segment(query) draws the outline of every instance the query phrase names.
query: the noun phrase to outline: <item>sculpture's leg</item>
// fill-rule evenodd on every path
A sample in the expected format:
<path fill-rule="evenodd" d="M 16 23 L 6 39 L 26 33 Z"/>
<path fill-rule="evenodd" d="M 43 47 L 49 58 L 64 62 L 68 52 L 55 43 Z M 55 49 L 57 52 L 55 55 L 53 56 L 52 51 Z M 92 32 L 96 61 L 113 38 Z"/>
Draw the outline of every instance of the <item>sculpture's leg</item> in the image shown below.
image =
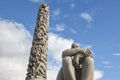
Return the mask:
<path fill-rule="evenodd" d="M 63 70 L 64 80 L 76 80 L 75 74 L 75 70 L 72 62 L 72 58 L 67 56 L 68 57 L 64 57 L 62 58 L 62 62 Z"/>
<path fill-rule="evenodd" d="M 61 68 L 58 73 L 57 78 L 56 80 L 64 80 L 64 77 L 62 68 Z"/>
<path fill-rule="evenodd" d="M 94 63 L 92 58 L 90 57 L 86 57 L 84 61 L 83 60 L 82 72 L 81 76 L 81 80 L 93 80 L 94 72 Z"/>

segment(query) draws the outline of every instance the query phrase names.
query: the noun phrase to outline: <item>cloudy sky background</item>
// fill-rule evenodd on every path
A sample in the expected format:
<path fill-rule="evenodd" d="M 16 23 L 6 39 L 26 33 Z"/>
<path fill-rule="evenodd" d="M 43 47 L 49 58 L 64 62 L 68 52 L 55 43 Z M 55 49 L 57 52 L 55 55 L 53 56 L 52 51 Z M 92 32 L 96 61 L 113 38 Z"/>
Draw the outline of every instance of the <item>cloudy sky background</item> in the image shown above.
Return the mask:
<path fill-rule="evenodd" d="M 120 5 L 120 1 L 96 0 L 51 0 L 47 1 L 50 7 L 50 18 L 49 37 L 48 66 L 47 74 L 48 76 L 48 80 L 55 80 L 59 69 L 60 69 L 61 65 L 61 52 L 65 49 L 70 48 L 70 47 L 73 42 L 77 42 L 79 43 L 81 47 L 87 47 L 91 49 L 94 53 L 95 67 L 95 76 L 94 80 L 119 80 L 120 68 L 120 40 L 119 36 L 120 32 L 120 25 L 119 20 L 120 22 L 120 15 L 119 17 L 120 12 L 119 9 Z M 31 44 L 34 31 L 34 26 L 35 26 L 38 9 L 43 0 L 11 0 L 1 0 L 0 5 L 0 59 L 0 80 L 24 80 L 26 73 Z"/>

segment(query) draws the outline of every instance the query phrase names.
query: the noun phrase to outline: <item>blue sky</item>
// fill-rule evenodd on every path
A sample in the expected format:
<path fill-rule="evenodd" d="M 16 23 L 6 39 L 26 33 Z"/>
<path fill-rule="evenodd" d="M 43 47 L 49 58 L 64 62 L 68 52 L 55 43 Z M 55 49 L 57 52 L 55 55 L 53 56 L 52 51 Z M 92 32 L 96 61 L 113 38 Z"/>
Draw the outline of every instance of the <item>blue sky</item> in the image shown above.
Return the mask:
<path fill-rule="evenodd" d="M 81 48 L 82 47 L 87 47 L 91 49 L 94 53 L 95 66 L 96 80 L 119 80 L 120 68 L 120 40 L 119 36 L 120 32 L 120 9 L 119 11 L 120 4 L 119 6 L 120 2 L 119 0 L 66 0 L 47 0 L 47 2 L 50 7 L 50 17 L 49 36 L 50 34 L 49 43 L 49 53 L 48 60 L 49 58 L 48 67 L 48 73 L 56 73 L 60 67 L 61 65 L 61 51 L 65 49 L 70 47 L 71 43 L 75 41 L 75 42 L 80 43 Z M 20 78 L 11 78 L 10 73 L 4 73 L 4 70 L 8 72 L 14 73 L 24 70 L 26 70 L 28 62 L 27 64 L 27 62 L 29 55 L 29 51 L 31 44 L 35 23 L 36 25 L 36 19 L 38 11 L 38 9 L 41 3 L 43 3 L 43 0 L 1 0 L 0 3 L 0 36 L 0 54 L 1 62 L 0 66 L 2 70 L 0 70 L 0 79 L 3 80 L 7 80 L 9 79 L 14 80 L 18 80 L 23 79 L 23 76 L 25 76 L 25 71 L 21 72 L 18 74 L 14 74 L 11 76 L 15 76 Z M 50 80 L 55 79 L 52 75 L 48 75 L 48 80 Z M 3 75 L 9 75 L 8 79 Z M 13 70 L 12 67 L 16 67 Z M 9 66 L 10 67 L 5 67 L 5 66 Z M 15 47 L 17 44 L 17 48 Z M 24 63 L 24 65 L 21 64 Z M 6 35 L 8 36 L 3 36 Z M 16 41 L 13 40 L 15 39 Z M 20 64 L 17 63 L 19 62 Z M 20 74 L 21 76 L 19 77 Z"/>

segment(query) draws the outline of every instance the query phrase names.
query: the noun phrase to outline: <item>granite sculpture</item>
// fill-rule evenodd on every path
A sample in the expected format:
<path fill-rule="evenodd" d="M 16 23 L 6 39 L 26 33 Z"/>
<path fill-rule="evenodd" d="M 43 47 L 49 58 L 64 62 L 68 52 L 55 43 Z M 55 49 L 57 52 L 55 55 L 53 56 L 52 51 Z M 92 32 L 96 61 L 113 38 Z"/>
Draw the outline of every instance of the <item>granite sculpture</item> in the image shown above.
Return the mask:
<path fill-rule="evenodd" d="M 71 47 L 71 49 L 67 49 L 63 51 L 62 56 L 62 65 L 61 69 L 60 69 L 58 74 L 57 76 L 57 80 L 93 80 L 94 74 L 94 66 L 93 55 L 91 50 L 86 48 L 79 48 L 77 44 L 75 43 L 73 43 Z"/>
<path fill-rule="evenodd" d="M 41 5 L 39 10 L 36 24 L 35 28 L 34 35 L 32 43 L 31 51 L 30 54 L 28 67 L 27 71 L 27 75 L 25 80 L 45 80 L 47 79 L 46 75 L 47 61 L 48 44 L 48 33 L 49 17 L 49 6 L 45 3 Z"/>

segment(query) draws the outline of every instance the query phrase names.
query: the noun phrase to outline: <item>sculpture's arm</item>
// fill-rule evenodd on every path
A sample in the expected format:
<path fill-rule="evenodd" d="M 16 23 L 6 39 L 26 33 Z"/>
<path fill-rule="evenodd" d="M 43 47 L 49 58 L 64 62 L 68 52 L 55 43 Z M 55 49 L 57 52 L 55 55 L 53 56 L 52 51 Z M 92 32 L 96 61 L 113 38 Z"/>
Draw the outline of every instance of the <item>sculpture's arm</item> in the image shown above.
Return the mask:
<path fill-rule="evenodd" d="M 77 69 L 77 66 L 79 69 L 79 66 L 83 61 L 85 57 L 93 57 L 93 54 L 91 50 L 86 48 L 82 48 L 80 49 L 84 52 L 83 53 L 79 53 L 74 56 L 74 61 L 73 59 L 74 65 Z"/>
<path fill-rule="evenodd" d="M 76 48 L 72 49 L 67 49 L 62 52 L 62 57 L 69 56 L 74 56 L 74 55 L 79 53 L 83 53 L 83 51 L 79 48 L 74 49 Z"/>

